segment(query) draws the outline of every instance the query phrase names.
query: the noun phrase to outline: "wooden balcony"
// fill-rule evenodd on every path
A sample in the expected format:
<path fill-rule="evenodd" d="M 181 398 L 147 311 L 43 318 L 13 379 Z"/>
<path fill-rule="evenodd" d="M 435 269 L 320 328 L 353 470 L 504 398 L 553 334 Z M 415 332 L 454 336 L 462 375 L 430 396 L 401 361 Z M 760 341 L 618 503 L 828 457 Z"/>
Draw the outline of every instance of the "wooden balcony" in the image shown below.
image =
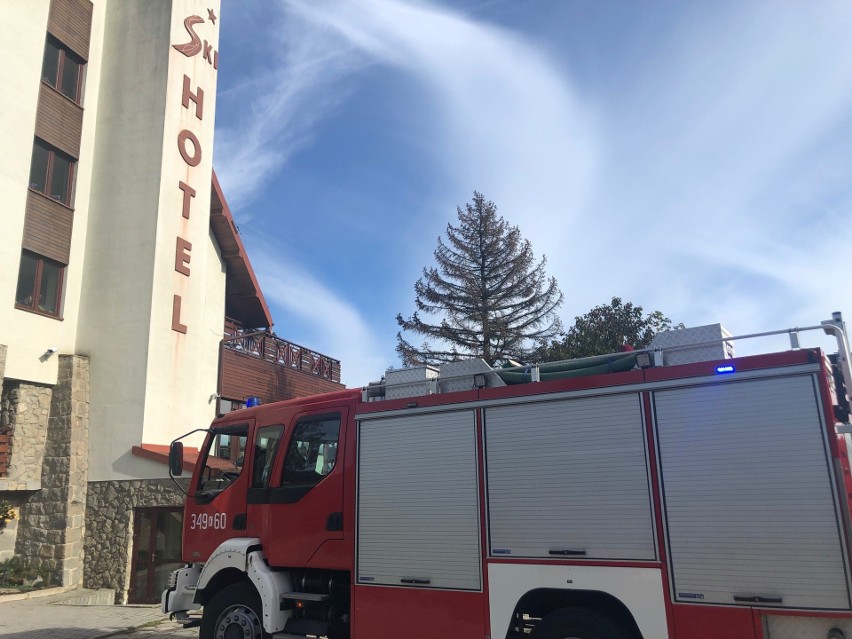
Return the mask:
<path fill-rule="evenodd" d="M 284 339 L 271 333 L 245 330 L 228 321 L 220 350 L 220 397 L 240 401 L 250 396 L 258 396 L 265 403 L 337 390 L 344 388 L 340 381 L 340 361 Z"/>

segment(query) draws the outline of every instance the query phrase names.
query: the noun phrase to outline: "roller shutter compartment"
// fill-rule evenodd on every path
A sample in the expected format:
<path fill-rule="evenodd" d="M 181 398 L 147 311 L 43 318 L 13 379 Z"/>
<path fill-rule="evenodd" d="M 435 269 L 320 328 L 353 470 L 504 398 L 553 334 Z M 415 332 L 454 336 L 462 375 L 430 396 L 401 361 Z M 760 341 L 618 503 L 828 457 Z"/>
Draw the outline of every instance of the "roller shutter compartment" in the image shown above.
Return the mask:
<path fill-rule="evenodd" d="M 848 609 L 849 601 L 847 578 L 825 436 L 813 377 L 802 375 L 769 379 L 731 382 L 655 392 L 655 407 L 667 525 L 675 599 L 697 603 L 714 603 L 823 609 Z"/>
<path fill-rule="evenodd" d="M 481 590 L 481 561 L 475 418 L 473 409 L 422 415 L 361 420 L 359 424 L 357 567 L 357 584 L 381 584 L 407 587 Z"/>
<path fill-rule="evenodd" d="M 558 559 L 652 560 L 656 557 L 641 401 L 637 393 L 586 398 L 534 402 L 516 405 L 490 407 L 485 410 L 485 420 L 490 551 L 492 556 L 513 556 Z"/>

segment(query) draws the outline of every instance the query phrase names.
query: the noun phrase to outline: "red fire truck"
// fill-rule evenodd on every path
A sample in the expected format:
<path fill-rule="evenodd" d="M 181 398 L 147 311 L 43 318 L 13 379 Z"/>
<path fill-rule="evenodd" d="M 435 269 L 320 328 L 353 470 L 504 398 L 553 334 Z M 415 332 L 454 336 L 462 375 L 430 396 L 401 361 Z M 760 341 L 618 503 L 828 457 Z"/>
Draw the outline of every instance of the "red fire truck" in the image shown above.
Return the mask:
<path fill-rule="evenodd" d="M 819 325 L 744 337 L 790 334 L 790 350 L 732 358 L 733 338 L 719 326 L 662 333 L 650 349 L 556 364 L 493 369 L 480 360 L 388 371 L 382 381 L 357 389 L 248 408 L 214 420 L 188 485 L 183 536 L 184 568 L 176 571 L 162 597 L 163 611 L 185 624 L 200 624 L 200 639 L 328 637 L 332 639 L 775 639 L 852 637 L 850 503 L 849 346 L 840 313 Z M 808 329 L 836 336 L 839 353 L 827 357 L 819 348 L 799 348 L 798 335 Z M 182 445 L 175 441 L 169 458 L 173 474 L 181 474 Z"/>

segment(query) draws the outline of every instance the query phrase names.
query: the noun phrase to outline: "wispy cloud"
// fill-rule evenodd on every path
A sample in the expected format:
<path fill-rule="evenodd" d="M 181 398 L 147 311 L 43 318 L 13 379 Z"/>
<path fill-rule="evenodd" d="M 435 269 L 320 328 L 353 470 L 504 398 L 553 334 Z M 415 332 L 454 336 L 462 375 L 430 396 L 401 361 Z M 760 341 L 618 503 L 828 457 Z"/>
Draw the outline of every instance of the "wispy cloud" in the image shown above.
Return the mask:
<path fill-rule="evenodd" d="M 759 1 L 695 6 L 682 14 L 673 34 L 650 46 L 646 57 L 624 62 L 635 80 L 619 88 L 619 98 L 602 104 L 605 155 L 601 168 L 607 184 L 594 193 L 577 228 L 576 260 L 567 266 L 576 273 L 580 264 L 593 264 L 597 287 L 580 286 L 579 294 L 590 304 L 616 291 L 694 324 L 724 320 L 745 331 L 824 315 L 838 304 L 852 309 L 852 287 L 841 287 L 825 270 L 824 258 L 849 240 L 852 190 L 824 167 L 849 165 L 852 136 L 852 43 L 845 32 L 852 16 L 852 4 L 838 2 L 768 5 Z"/>
<path fill-rule="evenodd" d="M 323 3 L 295 0 L 288 5 L 309 24 L 324 34 L 331 30 L 347 43 L 379 64 L 394 67 L 425 87 L 431 102 L 416 115 L 416 120 L 439 120 L 435 154 L 423 169 L 437 173 L 451 196 L 468 198 L 473 188 L 484 192 L 532 239 L 538 251 L 557 259 L 561 247 L 558 239 L 566 236 L 598 179 L 598 151 L 596 118 L 568 77 L 543 52 L 515 33 L 432 3 L 395 0 L 338 1 Z M 437 214 L 451 220 L 457 199 L 442 202 Z"/>
<path fill-rule="evenodd" d="M 432 229 L 440 230 L 475 188 L 487 194 L 549 260 L 549 271 L 556 275 L 566 295 L 566 320 L 617 294 L 691 324 L 724 321 L 740 332 L 777 327 L 778 323 L 806 323 L 841 308 L 852 314 L 852 288 L 847 283 L 852 193 L 847 174 L 852 133 L 852 40 L 845 31 L 852 20 L 852 5 L 842 0 L 806 4 L 749 2 L 680 5 L 665 30 L 644 32 L 635 48 L 642 56 L 619 55 L 617 42 L 600 42 L 622 83 L 615 87 L 581 81 L 530 38 L 434 2 L 393 0 L 288 0 L 278 3 L 267 33 L 283 53 L 282 60 L 247 77 L 237 90 L 248 106 L 243 114 L 217 131 L 217 167 L 230 201 L 239 209 L 319 132 L 325 118 L 341 109 L 365 69 L 391 70 L 420 88 L 423 99 L 407 124 L 406 135 L 424 138 L 422 168 L 437 185 L 432 220 L 407 221 L 394 229 L 395 241 L 410 245 L 405 264 L 394 266 L 417 277 L 418 267 L 430 260 Z M 278 268 L 270 250 L 262 277 L 264 291 L 290 313 L 301 311 L 285 300 L 293 291 L 319 295 L 316 304 L 333 311 L 322 328 L 337 336 L 355 327 L 367 347 L 361 352 L 346 351 L 345 366 L 359 367 L 364 358 L 381 365 L 353 379 L 359 384 L 393 361 L 392 344 L 375 336 L 374 308 L 357 311 L 351 294 L 324 282 L 319 273 Z M 358 241 L 351 235 L 338 241 L 341 247 Z"/>
<path fill-rule="evenodd" d="M 220 98 L 235 94 L 240 107 L 226 125 L 216 128 L 216 167 L 232 206 L 238 208 L 250 203 L 261 189 L 297 152 L 311 142 L 316 124 L 346 99 L 348 93 L 341 79 L 364 64 L 363 59 L 345 43 L 317 32 L 304 33 L 302 21 L 292 20 L 292 12 L 280 3 L 264 3 L 269 22 L 255 36 L 272 39 L 273 43 L 265 66 L 260 65 L 242 80 L 220 94 Z"/>
<path fill-rule="evenodd" d="M 537 245 L 538 253 L 548 249 L 548 239 L 564 234 L 573 221 L 567 211 L 576 210 L 590 189 L 595 171 L 594 121 L 578 97 L 545 56 L 513 33 L 435 4 L 390 0 L 336 1 L 321 3 L 294 1 L 280 3 L 275 25 L 266 35 L 276 38 L 285 54 L 281 64 L 242 81 L 237 90 L 251 107 L 234 123 L 217 130 L 217 170 L 233 207 L 243 222 L 249 219 L 238 210 L 310 140 L 323 119 L 343 103 L 352 75 L 372 64 L 394 69 L 420 85 L 430 100 L 416 116 L 415 127 L 438 132 L 439 138 L 425 147 L 424 170 L 435 175 L 449 195 L 436 204 L 429 228 L 441 229 L 475 187 L 496 201 Z M 350 309 L 348 313 L 332 312 L 328 331 L 345 334 L 353 323 L 370 332 L 363 321 L 353 321 L 351 303 L 331 293 L 333 287 L 321 285 L 316 274 L 270 264 L 259 270 L 265 292 L 289 312 L 300 312 L 300 307 L 289 304 L 290 290 L 323 291 L 322 306 Z M 412 248 L 408 270 L 415 275 L 434 247 L 424 245 L 422 232 L 408 235 Z M 390 347 L 378 353 L 386 365 L 397 360 Z M 272 260 L 272 251 L 262 259 Z"/>

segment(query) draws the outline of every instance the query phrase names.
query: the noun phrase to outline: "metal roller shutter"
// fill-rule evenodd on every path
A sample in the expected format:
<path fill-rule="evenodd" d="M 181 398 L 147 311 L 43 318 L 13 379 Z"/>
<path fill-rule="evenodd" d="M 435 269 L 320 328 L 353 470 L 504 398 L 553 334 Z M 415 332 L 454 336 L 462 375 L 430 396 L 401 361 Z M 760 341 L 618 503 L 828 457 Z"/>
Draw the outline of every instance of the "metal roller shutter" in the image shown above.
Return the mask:
<path fill-rule="evenodd" d="M 472 410 L 367 420 L 359 423 L 357 582 L 363 584 L 409 585 L 419 587 L 476 590 L 481 588 L 479 504 L 478 493 L 475 418 Z"/>
<path fill-rule="evenodd" d="M 647 560 L 656 558 L 641 402 L 638 393 L 589 398 L 542 402 L 487 408 L 485 412 L 486 451 L 491 555 L 532 557 Z"/>
<path fill-rule="evenodd" d="M 722 383 L 655 393 L 656 416 L 675 597 L 683 601 L 750 605 L 765 604 L 807 608 L 849 608 L 845 568 L 823 430 L 813 379 L 807 375 L 772 379 Z"/>

